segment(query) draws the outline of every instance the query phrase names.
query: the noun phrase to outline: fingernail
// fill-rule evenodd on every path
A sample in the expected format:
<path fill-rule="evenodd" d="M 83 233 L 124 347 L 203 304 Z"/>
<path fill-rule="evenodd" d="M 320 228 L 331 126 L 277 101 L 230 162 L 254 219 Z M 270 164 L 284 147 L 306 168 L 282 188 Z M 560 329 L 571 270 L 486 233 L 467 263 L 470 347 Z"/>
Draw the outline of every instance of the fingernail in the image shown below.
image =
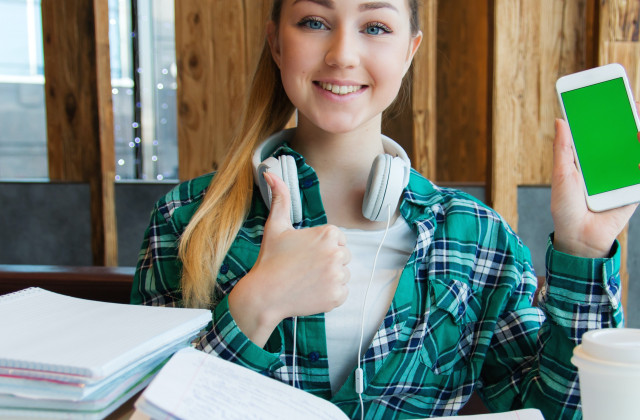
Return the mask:
<path fill-rule="evenodd" d="M 268 172 L 263 172 L 263 176 L 268 185 L 271 187 L 273 186 L 273 180 L 270 173 Z"/>

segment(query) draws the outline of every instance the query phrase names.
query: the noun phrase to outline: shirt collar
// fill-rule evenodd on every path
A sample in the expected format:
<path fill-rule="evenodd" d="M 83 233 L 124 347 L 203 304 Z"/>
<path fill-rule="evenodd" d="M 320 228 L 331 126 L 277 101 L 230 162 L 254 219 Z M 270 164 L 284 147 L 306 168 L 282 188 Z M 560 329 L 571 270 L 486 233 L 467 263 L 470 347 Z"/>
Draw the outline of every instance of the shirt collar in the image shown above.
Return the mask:
<path fill-rule="evenodd" d="M 410 223 L 424 219 L 426 215 L 433 212 L 428 210 L 439 206 L 444 200 L 443 190 L 435 185 L 412 168 L 409 184 L 404 190 L 400 206 L 400 211 L 403 217 Z M 277 157 L 283 155 L 289 155 L 293 157 L 296 162 L 302 195 L 305 196 L 304 190 L 309 190 L 313 186 L 318 186 L 318 179 L 312 167 L 307 164 L 305 158 L 291 147 L 289 142 L 295 132 L 295 128 L 283 130 L 275 135 L 282 140 L 270 156 Z M 314 214 L 310 216 L 315 219 L 320 215 Z M 302 216 L 306 218 L 307 214 Z M 319 195 L 317 199 L 319 202 Z"/>

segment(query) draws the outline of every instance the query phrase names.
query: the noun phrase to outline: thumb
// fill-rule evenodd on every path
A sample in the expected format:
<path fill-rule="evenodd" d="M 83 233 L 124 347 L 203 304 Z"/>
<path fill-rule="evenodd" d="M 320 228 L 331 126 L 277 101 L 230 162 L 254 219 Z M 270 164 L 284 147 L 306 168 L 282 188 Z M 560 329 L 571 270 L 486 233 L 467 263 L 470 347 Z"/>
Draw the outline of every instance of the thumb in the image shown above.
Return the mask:
<path fill-rule="evenodd" d="M 574 155 L 572 145 L 571 136 L 568 125 L 564 120 L 556 119 L 555 124 L 556 135 L 553 146 L 554 169 L 555 175 L 562 178 L 575 171 L 576 171 Z"/>
<path fill-rule="evenodd" d="M 284 181 L 277 176 L 266 171 L 263 175 L 271 190 L 271 207 L 265 228 L 270 229 L 276 228 L 281 231 L 293 228 L 291 221 L 291 199 L 289 190 Z"/>

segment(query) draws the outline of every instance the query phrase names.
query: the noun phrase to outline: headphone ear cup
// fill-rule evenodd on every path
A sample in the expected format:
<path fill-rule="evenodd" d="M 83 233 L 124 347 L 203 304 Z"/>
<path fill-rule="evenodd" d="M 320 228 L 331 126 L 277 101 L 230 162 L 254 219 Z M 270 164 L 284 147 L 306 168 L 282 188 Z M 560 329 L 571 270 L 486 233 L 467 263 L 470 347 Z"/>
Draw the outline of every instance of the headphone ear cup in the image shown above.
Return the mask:
<path fill-rule="evenodd" d="M 369 175 L 363 201 L 362 211 L 365 218 L 373 221 L 377 220 L 381 212 L 382 204 L 387 186 L 391 156 L 382 153 L 375 158 Z"/>
<path fill-rule="evenodd" d="M 290 192 L 291 204 L 291 219 L 292 223 L 298 223 L 302 221 L 302 207 L 299 186 L 297 166 L 294 157 L 287 155 L 281 155 L 279 159 L 282 177 Z"/>
<path fill-rule="evenodd" d="M 368 219 L 374 221 L 384 221 L 388 218 L 385 209 L 390 206 L 392 211 L 395 211 L 404 187 L 405 168 L 406 164 L 401 158 L 391 156 L 387 154 L 377 156 L 374 160 L 367 184 L 363 201 L 363 215 Z"/>
<path fill-rule="evenodd" d="M 257 171 L 258 175 L 257 179 L 259 188 L 263 199 L 268 208 L 271 209 L 272 194 L 269 186 L 264 178 L 263 173 L 268 172 L 274 174 L 284 181 L 290 192 L 291 204 L 291 217 L 292 223 L 299 223 L 302 219 L 302 209 L 299 186 L 297 167 L 295 160 L 292 156 L 287 155 L 283 155 L 278 158 L 270 157 L 266 159 L 258 166 Z"/>
<path fill-rule="evenodd" d="M 270 210 L 271 204 L 272 195 L 271 190 L 265 179 L 263 175 L 266 171 L 282 178 L 282 176 L 278 159 L 271 157 L 269 157 L 259 164 L 257 168 L 257 174 L 256 181 L 257 183 L 264 202 Z"/>

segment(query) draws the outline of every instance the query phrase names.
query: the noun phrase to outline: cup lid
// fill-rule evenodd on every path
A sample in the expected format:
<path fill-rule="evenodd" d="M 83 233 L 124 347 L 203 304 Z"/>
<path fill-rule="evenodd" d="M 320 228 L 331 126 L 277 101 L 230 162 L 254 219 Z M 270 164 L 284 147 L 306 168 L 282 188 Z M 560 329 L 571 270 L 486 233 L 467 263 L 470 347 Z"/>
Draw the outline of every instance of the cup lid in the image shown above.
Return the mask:
<path fill-rule="evenodd" d="M 640 329 L 628 328 L 608 328 L 589 331 L 582 335 L 582 351 L 588 355 L 598 359 L 621 363 L 640 364 Z"/>

